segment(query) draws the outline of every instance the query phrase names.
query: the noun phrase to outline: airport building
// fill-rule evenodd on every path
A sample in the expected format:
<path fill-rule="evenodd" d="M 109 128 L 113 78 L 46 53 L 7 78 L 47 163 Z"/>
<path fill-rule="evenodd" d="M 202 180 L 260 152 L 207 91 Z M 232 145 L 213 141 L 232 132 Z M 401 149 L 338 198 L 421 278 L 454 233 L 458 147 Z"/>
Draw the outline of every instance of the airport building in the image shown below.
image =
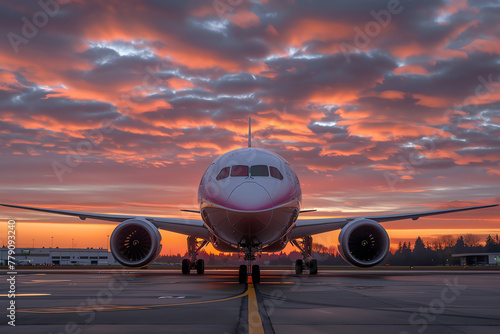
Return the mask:
<path fill-rule="evenodd" d="M 464 253 L 462 254 L 452 254 L 452 257 L 460 257 L 460 266 L 500 266 L 500 253 Z"/>
<path fill-rule="evenodd" d="M 16 265 L 66 265 L 81 266 L 104 265 L 119 265 L 109 251 L 105 249 L 94 249 L 90 248 L 86 249 L 66 248 L 16 248 L 15 253 L 15 261 Z M 8 248 L 3 246 L 0 250 L 0 265 L 7 265 L 8 261 Z"/>

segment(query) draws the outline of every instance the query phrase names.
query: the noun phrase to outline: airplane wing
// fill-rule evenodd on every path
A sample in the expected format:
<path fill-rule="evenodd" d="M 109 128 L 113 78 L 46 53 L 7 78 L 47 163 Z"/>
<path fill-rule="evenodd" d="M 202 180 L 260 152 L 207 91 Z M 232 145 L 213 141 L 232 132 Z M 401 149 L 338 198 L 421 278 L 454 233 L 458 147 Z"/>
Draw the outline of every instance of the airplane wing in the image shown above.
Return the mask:
<path fill-rule="evenodd" d="M 79 217 L 81 220 L 92 219 L 115 222 L 122 222 L 129 219 L 138 218 L 143 218 L 154 224 L 157 228 L 186 235 L 195 236 L 199 238 L 208 239 L 210 234 L 204 223 L 201 219 L 166 218 L 158 217 L 149 217 L 133 215 L 116 215 L 92 213 L 62 210 L 58 210 L 25 206 L 2 204 L 1 205 L 7 207 L 30 210 Z"/>
<path fill-rule="evenodd" d="M 297 220 L 294 227 L 291 231 L 290 239 L 301 238 L 307 236 L 331 231 L 343 228 L 346 225 L 353 220 L 362 218 L 374 220 L 380 223 L 385 222 L 398 220 L 409 219 L 416 220 L 421 217 L 464 211 L 479 209 L 498 206 L 498 204 L 494 204 L 490 205 L 466 207 L 452 209 L 420 212 L 412 213 L 366 216 L 355 217 L 337 218 L 307 219 L 301 220 Z"/>

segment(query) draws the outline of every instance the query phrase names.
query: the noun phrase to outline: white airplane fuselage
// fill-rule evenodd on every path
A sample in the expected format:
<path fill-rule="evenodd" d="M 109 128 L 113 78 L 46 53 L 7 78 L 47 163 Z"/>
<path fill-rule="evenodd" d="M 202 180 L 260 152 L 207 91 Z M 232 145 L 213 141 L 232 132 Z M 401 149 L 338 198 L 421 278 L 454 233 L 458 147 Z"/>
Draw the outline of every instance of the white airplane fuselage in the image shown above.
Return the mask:
<path fill-rule="evenodd" d="M 201 215 L 203 220 L 213 236 L 212 243 L 216 249 L 227 252 L 240 250 L 249 247 L 267 251 L 278 251 L 284 248 L 288 241 L 287 235 L 294 225 L 301 208 L 302 195 L 299 181 L 297 176 L 291 167 L 282 157 L 267 150 L 249 147 L 231 151 L 220 156 L 207 168 L 200 183 L 198 194 Z"/>

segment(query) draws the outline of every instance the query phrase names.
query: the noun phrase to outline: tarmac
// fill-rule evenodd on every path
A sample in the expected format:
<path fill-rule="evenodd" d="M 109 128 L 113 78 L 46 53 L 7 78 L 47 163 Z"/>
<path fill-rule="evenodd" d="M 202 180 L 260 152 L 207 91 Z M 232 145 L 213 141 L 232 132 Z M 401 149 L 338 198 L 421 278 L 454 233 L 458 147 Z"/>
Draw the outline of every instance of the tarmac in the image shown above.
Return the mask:
<path fill-rule="evenodd" d="M 168 333 L 398 333 L 500 333 L 500 271 L 330 270 L 322 270 L 315 276 L 305 274 L 298 276 L 290 270 L 261 270 L 261 283 L 238 284 L 237 270 L 218 270 L 207 268 L 204 275 L 181 275 L 178 270 L 124 269 L 120 270 L 18 270 L 15 276 L 15 328 L 8 325 L 9 317 L 3 316 L 0 333 Z M 5 280 L 11 276 L 2 271 L 4 278 L 0 283 L 0 294 L 4 311 L 8 313 L 10 283 Z"/>

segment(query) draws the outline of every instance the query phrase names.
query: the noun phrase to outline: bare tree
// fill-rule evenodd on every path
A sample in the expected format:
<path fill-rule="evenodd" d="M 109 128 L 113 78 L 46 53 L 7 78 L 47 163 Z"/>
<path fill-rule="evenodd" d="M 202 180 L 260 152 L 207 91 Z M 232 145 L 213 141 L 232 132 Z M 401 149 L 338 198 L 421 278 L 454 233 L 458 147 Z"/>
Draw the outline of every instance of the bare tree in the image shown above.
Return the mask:
<path fill-rule="evenodd" d="M 326 253 L 328 251 L 328 247 L 325 246 L 325 245 L 318 243 L 313 243 L 312 248 L 313 252 L 322 253 Z"/>
<path fill-rule="evenodd" d="M 443 235 L 439 237 L 438 238 L 438 239 L 443 248 L 447 248 L 452 247 L 455 245 L 456 241 L 455 237 L 452 235 Z"/>
<path fill-rule="evenodd" d="M 332 245 L 328 247 L 328 254 L 333 255 L 335 255 L 337 252 L 337 248 L 334 246 Z"/>
<path fill-rule="evenodd" d="M 464 242 L 466 247 L 476 247 L 480 245 L 481 238 L 479 235 L 471 234 L 465 234 L 464 237 Z"/>
<path fill-rule="evenodd" d="M 441 250 L 444 248 L 440 237 L 436 237 L 432 242 L 432 249 L 436 251 Z"/>

